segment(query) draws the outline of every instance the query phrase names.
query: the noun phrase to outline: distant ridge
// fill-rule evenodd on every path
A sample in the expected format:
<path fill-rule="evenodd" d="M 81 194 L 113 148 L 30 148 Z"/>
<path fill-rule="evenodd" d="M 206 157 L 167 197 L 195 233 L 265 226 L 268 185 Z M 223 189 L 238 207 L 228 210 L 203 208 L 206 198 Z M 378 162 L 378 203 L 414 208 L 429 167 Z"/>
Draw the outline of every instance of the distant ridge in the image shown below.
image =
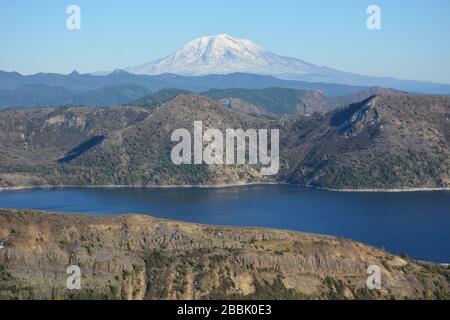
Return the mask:
<path fill-rule="evenodd" d="M 96 76 L 89 74 L 81 74 L 74 72 L 68 75 L 45 73 L 26 76 L 15 72 L 8 72 L 0 71 L 0 107 L 21 107 L 54 106 L 67 104 L 101 106 L 107 106 L 115 104 L 130 103 L 148 94 L 157 92 L 163 89 L 174 89 L 200 93 L 213 89 L 227 89 L 231 88 L 254 89 L 262 89 L 274 87 L 308 90 L 319 90 L 329 96 L 342 96 L 356 93 L 368 89 L 363 87 L 334 84 L 316 83 L 283 80 L 270 76 L 238 73 L 225 75 L 211 75 L 195 77 L 166 74 L 156 76 L 134 75 L 122 70 L 116 70 L 115 72 L 102 76 Z"/>

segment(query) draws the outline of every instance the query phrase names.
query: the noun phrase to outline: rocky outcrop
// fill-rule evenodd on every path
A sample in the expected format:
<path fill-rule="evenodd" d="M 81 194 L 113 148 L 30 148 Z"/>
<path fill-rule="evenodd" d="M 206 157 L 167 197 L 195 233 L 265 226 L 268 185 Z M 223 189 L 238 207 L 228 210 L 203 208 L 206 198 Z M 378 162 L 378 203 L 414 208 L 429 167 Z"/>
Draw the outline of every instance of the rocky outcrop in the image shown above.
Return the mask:
<path fill-rule="evenodd" d="M 268 299 L 429 299 L 448 298 L 450 273 L 448 268 L 430 264 L 421 264 L 394 256 L 366 245 L 340 238 L 262 229 L 248 229 L 206 226 L 157 219 L 138 215 L 105 217 L 63 215 L 29 211 L 0 210 L 0 239 L 6 239 L 0 251 L 0 298 L 51 299 L 198 299 L 231 298 Z M 66 270 L 69 265 L 79 266 L 82 274 L 81 290 L 68 290 L 66 284 L 68 276 Z M 369 290 L 366 285 L 367 279 L 367 268 L 372 265 L 380 266 L 382 283 L 380 290 Z"/>

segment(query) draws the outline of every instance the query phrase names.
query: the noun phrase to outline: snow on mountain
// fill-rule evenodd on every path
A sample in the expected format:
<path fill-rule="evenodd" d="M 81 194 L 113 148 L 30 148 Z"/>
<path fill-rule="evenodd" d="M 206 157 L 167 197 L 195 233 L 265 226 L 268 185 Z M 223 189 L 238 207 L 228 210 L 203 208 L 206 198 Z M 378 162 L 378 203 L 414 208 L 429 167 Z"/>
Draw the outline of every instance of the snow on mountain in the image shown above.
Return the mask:
<path fill-rule="evenodd" d="M 192 41 L 171 55 L 151 63 L 125 69 L 125 71 L 135 74 L 154 75 L 169 73 L 184 75 L 195 76 L 211 74 L 226 74 L 238 72 L 278 76 L 284 78 L 294 78 L 299 75 L 316 74 L 321 74 L 334 75 L 336 71 L 326 68 L 316 66 L 301 60 L 277 55 L 268 51 L 254 43 L 248 40 L 234 38 L 228 35 L 223 35 L 203 37 Z"/>
<path fill-rule="evenodd" d="M 414 92 L 423 92 L 435 94 L 447 94 L 450 90 L 450 85 L 423 81 L 403 80 L 387 77 L 366 76 L 340 71 L 325 67 L 317 66 L 299 59 L 278 55 L 267 50 L 248 40 L 234 38 L 225 34 L 204 37 L 193 40 L 171 55 L 159 60 L 146 64 L 124 69 L 126 72 L 139 75 L 151 75 L 174 74 L 187 76 L 218 75 L 237 73 L 268 75 L 281 79 L 360 86 L 376 86 Z M 96 75 L 103 75 L 106 73 L 97 73 Z"/>

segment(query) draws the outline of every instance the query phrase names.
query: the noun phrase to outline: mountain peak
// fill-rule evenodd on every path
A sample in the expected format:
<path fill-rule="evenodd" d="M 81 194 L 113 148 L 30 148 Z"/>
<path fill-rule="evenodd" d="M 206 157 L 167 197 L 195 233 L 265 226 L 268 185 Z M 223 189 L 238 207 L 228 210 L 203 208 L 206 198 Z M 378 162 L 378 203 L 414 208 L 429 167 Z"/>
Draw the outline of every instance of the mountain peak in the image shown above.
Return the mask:
<path fill-rule="evenodd" d="M 205 65 L 212 64 L 214 65 L 224 63 L 231 60 L 239 61 L 253 59 L 258 60 L 261 53 L 266 51 L 254 43 L 248 40 L 237 39 L 225 34 L 214 36 L 209 36 L 196 39 L 190 42 L 174 54 L 178 58 L 187 58 Z"/>
<path fill-rule="evenodd" d="M 167 73 L 194 76 L 212 74 L 248 73 L 283 76 L 293 73 L 299 74 L 312 73 L 318 73 L 320 69 L 323 73 L 323 68 L 316 67 L 298 59 L 285 57 L 274 54 L 249 40 L 235 38 L 227 34 L 220 34 L 213 36 L 207 36 L 198 38 L 191 41 L 171 55 L 151 63 L 125 69 L 127 72 L 135 74 L 157 75 Z"/>
<path fill-rule="evenodd" d="M 216 46 L 221 46 L 226 47 L 232 49 L 236 49 L 240 47 L 250 47 L 253 49 L 258 49 L 263 50 L 263 49 L 251 41 L 249 40 L 235 38 L 227 34 L 220 34 L 218 35 L 201 37 L 193 40 L 186 45 L 182 50 L 193 45 L 207 46 L 211 45 Z"/>
<path fill-rule="evenodd" d="M 206 40 L 238 40 L 227 34 L 219 34 L 217 35 L 205 36 L 197 38 L 191 41 L 192 42 L 198 41 L 201 40 L 205 41 Z"/>

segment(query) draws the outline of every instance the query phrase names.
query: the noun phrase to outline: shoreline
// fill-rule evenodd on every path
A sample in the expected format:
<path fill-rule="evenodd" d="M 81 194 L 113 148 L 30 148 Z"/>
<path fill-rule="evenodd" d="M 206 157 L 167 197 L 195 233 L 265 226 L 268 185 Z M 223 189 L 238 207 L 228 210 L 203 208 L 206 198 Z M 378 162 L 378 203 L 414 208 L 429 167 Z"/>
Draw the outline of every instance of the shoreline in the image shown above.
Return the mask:
<path fill-rule="evenodd" d="M 391 188 L 393 189 L 383 188 L 377 189 L 373 188 L 351 189 L 340 189 L 321 187 L 317 187 L 305 186 L 296 184 L 279 182 L 254 182 L 252 183 L 218 184 L 216 185 L 148 185 L 144 186 L 136 185 L 86 185 L 82 186 L 78 185 L 68 185 L 54 186 L 50 185 L 38 186 L 24 186 L 4 187 L 0 187 L 0 192 L 7 192 L 28 190 L 73 189 L 77 188 L 84 189 L 94 189 L 98 188 L 109 189 L 174 189 L 178 188 L 183 189 L 219 189 L 252 186 L 258 186 L 281 185 L 293 186 L 306 189 L 343 193 L 402 193 L 425 192 L 450 191 L 450 187 L 432 188 L 419 188 L 421 187 L 413 188 Z"/>
<path fill-rule="evenodd" d="M 24 186 L 4 187 L 0 187 L 0 192 L 16 191 L 27 190 L 64 189 L 73 189 L 77 188 L 82 189 L 145 189 L 177 189 L 175 188 L 184 189 L 214 189 L 229 188 L 249 186 L 266 185 L 292 185 L 292 184 L 272 182 L 254 182 L 256 183 L 228 184 L 206 185 L 148 185 L 144 186 L 140 185 L 77 185 L 68 185 L 54 186 L 50 185 L 40 186 Z"/>
<path fill-rule="evenodd" d="M 333 192 L 350 193 L 402 193 L 425 192 L 446 191 L 450 191 L 450 187 L 443 187 L 441 188 L 398 188 L 388 189 L 384 188 L 380 189 L 369 189 L 364 188 L 362 189 L 344 189 L 322 188 L 316 188 L 320 190 L 325 190 Z"/>

